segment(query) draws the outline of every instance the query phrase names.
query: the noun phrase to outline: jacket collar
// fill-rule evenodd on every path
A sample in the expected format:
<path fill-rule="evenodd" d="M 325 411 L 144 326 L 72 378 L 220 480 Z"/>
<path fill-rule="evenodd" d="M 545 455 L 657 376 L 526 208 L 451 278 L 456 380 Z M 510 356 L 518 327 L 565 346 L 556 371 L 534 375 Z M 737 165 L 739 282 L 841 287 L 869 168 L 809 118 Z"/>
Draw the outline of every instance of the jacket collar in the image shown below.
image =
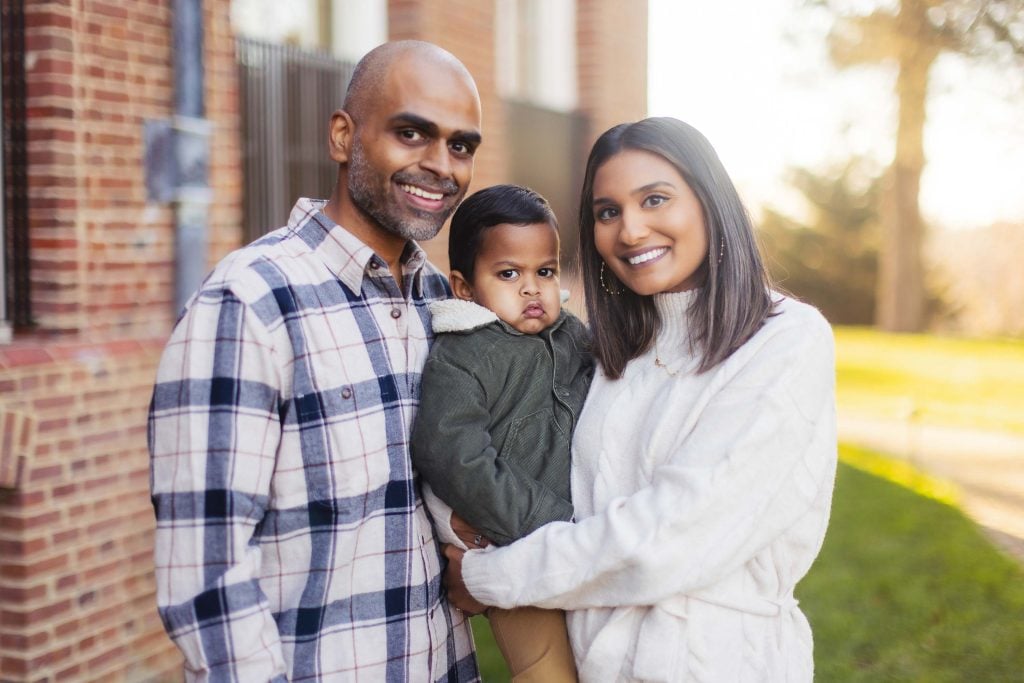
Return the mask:
<path fill-rule="evenodd" d="M 501 329 L 510 334 L 524 336 L 536 336 L 534 335 L 525 335 L 503 321 L 491 310 L 470 301 L 454 298 L 433 302 L 428 305 L 432 318 L 432 326 L 434 334 L 447 333 L 467 333 L 497 323 Z M 558 328 L 566 317 L 567 313 L 563 310 L 556 321 L 539 334 L 545 334 Z"/>

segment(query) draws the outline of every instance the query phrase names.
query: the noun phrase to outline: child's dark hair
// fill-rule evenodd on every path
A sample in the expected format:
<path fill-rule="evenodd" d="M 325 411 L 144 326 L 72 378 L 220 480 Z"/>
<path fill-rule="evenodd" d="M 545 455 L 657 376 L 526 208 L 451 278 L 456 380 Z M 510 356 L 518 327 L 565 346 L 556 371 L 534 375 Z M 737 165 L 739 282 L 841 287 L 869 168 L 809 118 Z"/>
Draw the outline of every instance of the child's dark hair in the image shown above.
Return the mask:
<path fill-rule="evenodd" d="M 467 281 L 472 282 L 476 257 L 484 234 L 487 230 L 501 224 L 524 225 L 547 223 L 557 232 L 558 226 L 556 218 L 546 199 L 529 188 L 517 185 L 503 184 L 489 187 L 475 193 L 462 202 L 454 214 L 451 222 L 448 246 L 448 255 L 451 269 L 459 271 Z"/>

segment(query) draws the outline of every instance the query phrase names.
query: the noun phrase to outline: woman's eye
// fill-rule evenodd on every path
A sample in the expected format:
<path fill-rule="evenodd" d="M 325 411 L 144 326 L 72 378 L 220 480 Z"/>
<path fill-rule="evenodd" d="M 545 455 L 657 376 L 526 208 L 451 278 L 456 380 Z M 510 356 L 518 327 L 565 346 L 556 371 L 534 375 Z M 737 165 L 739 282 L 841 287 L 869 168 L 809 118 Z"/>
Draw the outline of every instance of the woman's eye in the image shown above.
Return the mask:
<path fill-rule="evenodd" d="M 645 198 L 642 205 L 646 208 L 651 208 L 656 207 L 662 205 L 666 200 L 667 202 L 667 197 L 660 195 L 652 195 Z"/>
<path fill-rule="evenodd" d="M 498 277 L 503 280 L 515 280 L 518 276 L 518 271 L 510 269 L 508 270 L 503 270 L 498 273 Z"/>
<path fill-rule="evenodd" d="M 601 209 L 597 211 L 596 216 L 597 220 L 602 221 L 606 221 L 611 220 L 617 217 L 618 213 L 616 209 L 610 207 L 606 207 Z"/>

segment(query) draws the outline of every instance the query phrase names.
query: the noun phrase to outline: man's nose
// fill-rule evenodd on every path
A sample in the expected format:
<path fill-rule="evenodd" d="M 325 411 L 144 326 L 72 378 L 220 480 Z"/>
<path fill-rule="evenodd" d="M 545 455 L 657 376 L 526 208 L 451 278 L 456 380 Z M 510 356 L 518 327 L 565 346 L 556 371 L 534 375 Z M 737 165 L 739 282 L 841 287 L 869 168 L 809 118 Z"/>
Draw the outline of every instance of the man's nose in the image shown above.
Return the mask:
<path fill-rule="evenodd" d="M 423 158 L 420 165 L 422 167 L 438 177 L 446 179 L 451 177 L 452 173 L 452 168 L 450 154 L 447 144 L 443 141 L 436 141 L 427 147 Z"/>

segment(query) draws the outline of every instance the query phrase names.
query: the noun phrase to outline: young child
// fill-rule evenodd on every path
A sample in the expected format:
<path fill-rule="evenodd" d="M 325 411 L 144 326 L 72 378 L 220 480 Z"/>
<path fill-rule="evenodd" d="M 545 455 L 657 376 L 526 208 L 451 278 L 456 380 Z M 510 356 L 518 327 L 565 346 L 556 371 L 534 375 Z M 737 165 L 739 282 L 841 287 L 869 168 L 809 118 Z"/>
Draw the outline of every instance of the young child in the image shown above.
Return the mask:
<path fill-rule="evenodd" d="M 587 329 L 575 316 L 561 310 L 558 225 L 546 199 L 525 187 L 498 184 L 467 198 L 453 216 L 449 240 L 450 282 L 456 298 L 431 305 L 433 330 L 437 335 L 423 373 L 420 405 L 412 440 L 412 459 L 424 482 L 424 497 L 443 541 L 463 547 L 511 543 L 551 521 L 572 519 L 569 478 L 571 437 L 593 374 Z M 529 607 L 512 610 L 490 609 L 486 616 L 515 681 L 576 681 L 576 674 L 562 611 Z M 477 532 L 459 537 L 452 527 L 463 519 Z"/>

